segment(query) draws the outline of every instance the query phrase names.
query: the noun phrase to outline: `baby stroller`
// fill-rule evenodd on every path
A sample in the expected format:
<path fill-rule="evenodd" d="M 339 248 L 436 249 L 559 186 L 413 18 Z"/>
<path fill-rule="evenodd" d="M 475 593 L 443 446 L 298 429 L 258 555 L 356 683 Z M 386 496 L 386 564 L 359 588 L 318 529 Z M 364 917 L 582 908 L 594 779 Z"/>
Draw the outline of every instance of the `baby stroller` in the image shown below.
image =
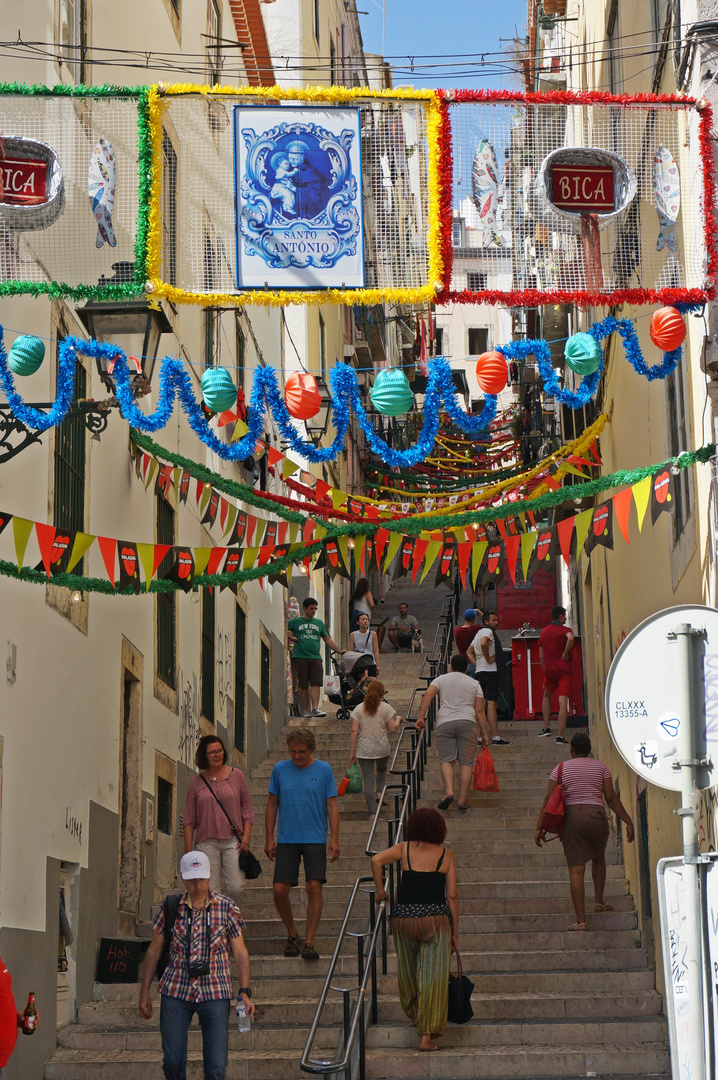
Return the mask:
<path fill-rule="evenodd" d="M 335 693 L 329 692 L 327 696 L 329 701 L 340 706 L 337 712 L 337 719 L 344 720 L 349 719 L 351 710 L 361 703 L 366 696 L 362 684 L 367 677 L 376 677 L 377 670 L 371 655 L 352 652 L 348 652 L 342 655 L 332 653 L 331 659 L 334 673 L 339 682 L 339 692 Z"/>

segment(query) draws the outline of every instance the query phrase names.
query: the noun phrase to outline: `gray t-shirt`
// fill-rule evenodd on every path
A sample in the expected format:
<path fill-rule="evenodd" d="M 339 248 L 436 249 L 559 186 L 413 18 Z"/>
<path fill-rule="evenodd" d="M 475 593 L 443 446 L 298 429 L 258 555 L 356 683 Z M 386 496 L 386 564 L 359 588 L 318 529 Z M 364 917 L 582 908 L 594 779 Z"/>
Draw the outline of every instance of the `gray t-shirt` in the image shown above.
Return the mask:
<path fill-rule="evenodd" d="M 438 677 L 430 683 L 438 688 L 440 706 L 437 719 L 437 726 L 452 720 L 467 720 L 475 722 L 476 718 L 475 707 L 476 698 L 483 698 L 483 694 L 480 684 L 474 679 L 462 672 L 452 671 Z"/>

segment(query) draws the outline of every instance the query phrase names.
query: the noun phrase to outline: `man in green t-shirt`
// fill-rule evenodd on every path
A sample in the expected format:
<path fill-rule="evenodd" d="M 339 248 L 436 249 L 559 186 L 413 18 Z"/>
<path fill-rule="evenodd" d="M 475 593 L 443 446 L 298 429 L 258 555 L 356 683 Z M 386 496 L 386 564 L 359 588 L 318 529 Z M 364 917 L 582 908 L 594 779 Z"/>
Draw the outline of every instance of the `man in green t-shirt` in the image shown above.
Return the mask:
<path fill-rule="evenodd" d="M 298 681 L 304 716 L 324 717 L 326 713 L 318 708 L 320 690 L 323 684 L 323 666 L 321 656 L 321 643 L 326 642 L 332 650 L 341 653 L 345 651 L 340 649 L 330 637 L 323 621 L 315 617 L 318 606 L 316 599 L 308 598 L 303 603 L 304 616 L 288 620 L 290 643 L 293 643 L 292 658 L 292 669 Z"/>

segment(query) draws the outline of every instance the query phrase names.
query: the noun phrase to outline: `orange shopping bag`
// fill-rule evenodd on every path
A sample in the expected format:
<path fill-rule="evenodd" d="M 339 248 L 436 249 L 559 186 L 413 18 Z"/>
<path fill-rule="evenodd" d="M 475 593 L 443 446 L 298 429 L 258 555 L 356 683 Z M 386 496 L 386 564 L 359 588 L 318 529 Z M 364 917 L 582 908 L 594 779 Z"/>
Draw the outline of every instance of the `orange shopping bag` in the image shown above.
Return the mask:
<path fill-rule="evenodd" d="M 489 748 L 487 747 L 481 751 L 476 760 L 474 770 L 474 774 L 473 789 L 477 791 L 494 792 L 499 792 L 499 784 L 493 760 Z"/>

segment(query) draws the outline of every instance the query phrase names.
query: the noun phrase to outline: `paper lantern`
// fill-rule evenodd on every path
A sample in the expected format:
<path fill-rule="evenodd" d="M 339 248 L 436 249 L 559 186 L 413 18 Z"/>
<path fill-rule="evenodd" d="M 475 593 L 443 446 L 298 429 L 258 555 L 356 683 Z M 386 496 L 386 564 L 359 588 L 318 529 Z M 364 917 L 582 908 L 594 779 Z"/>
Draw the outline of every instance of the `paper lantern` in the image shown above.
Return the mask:
<path fill-rule="evenodd" d="M 480 355 L 476 364 L 476 375 L 479 387 L 485 394 L 498 394 L 505 388 L 508 378 L 508 370 L 505 358 L 501 353 L 494 351 Z"/>
<path fill-rule="evenodd" d="M 222 367 L 209 367 L 202 376 L 202 393 L 204 402 L 208 409 L 216 414 L 232 409 L 237 400 L 238 391 L 232 380 L 228 371 Z"/>
<path fill-rule="evenodd" d="M 306 420 L 315 416 L 321 408 L 321 397 L 317 382 L 314 376 L 308 373 L 295 372 L 289 376 L 286 383 L 284 395 L 287 408 L 291 416 L 300 420 Z"/>
<path fill-rule="evenodd" d="M 601 363 L 602 355 L 599 343 L 589 333 L 579 332 L 568 339 L 564 352 L 567 365 L 576 373 L 583 376 L 587 376 L 597 371 Z"/>
<path fill-rule="evenodd" d="M 7 358 L 9 367 L 15 375 L 27 376 L 36 372 L 41 365 L 45 354 L 45 344 L 38 338 L 31 335 L 20 335 L 11 346 Z"/>
<path fill-rule="evenodd" d="M 381 414 L 391 416 L 397 416 L 408 412 L 415 400 L 404 372 L 397 368 L 380 371 L 369 394 L 372 405 Z"/>
<path fill-rule="evenodd" d="M 650 326 L 650 336 L 654 344 L 662 351 L 673 351 L 681 345 L 686 335 L 686 327 L 682 315 L 675 307 L 663 307 L 654 312 Z"/>

